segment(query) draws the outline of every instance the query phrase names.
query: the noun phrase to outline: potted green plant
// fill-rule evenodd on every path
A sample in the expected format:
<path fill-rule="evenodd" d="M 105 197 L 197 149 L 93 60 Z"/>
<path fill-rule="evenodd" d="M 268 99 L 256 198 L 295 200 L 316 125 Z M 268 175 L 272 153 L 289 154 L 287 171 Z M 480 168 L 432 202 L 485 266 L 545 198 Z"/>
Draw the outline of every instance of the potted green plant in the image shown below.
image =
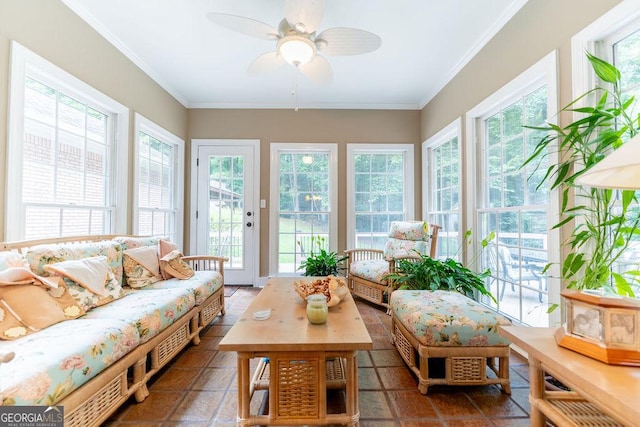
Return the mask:
<path fill-rule="evenodd" d="M 298 270 L 304 269 L 304 276 L 319 276 L 338 275 L 340 271 L 344 270 L 342 263 L 349 257 L 345 256 L 340 256 L 334 251 L 329 252 L 325 249 L 326 243 L 325 237 L 319 236 L 311 236 L 311 248 L 308 256 L 301 264 Z M 317 246 L 316 250 L 314 252 L 314 246 Z M 301 246 L 300 241 L 297 245 Z"/>
<path fill-rule="evenodd" d="M 456 259 L 448 258 L 441 260 L 416 252 L 416 257 L 397 260 L 395 271 L 386 276 L 391 286 L 395 289 L 424 290 L 445 290 L 456 291 L 475 299 L 477 293 L 489 297 L 496 303 L 495 298 L 485 286 L 485 280 L 491 273 L 489 269 L 479 273 L 474 272 Z M 486 248 L 495 236 L 493 232 L 486 238 L 481 241 L 482 249 Z M 465 236 L 465 242 L 470 243 L 471 231 L 466 231 Z"/>
<path fill-rule="evenodd" d="M 616 190 L 586 187 L 578 184 L 576 180 L 603 159 L 605 155 L 621 146 L 624 141 L 637 133 L 640 116 L 632 111 L 635 104 L 633 97 L 625 97 L 621 88 L 621 74 L 616 67 L 588 53 L 588 60 L 602 84 L 582 95 L 562 109 L 560 113 L 577 113 L 580 118 L 563 127 L 551 123 L 542 127 L 528 127 L 545 132 L 546 136 L 538 142 L 533 152 L 523 165 L 534 164 L 536 170 L 547 170 L 539 186 L 547 182 L 551 190 L 558 189 L 562 193 L 561 220 L 552 228 L 559 228 L 573 221 L 574 228 L 565 243 L 566 251 L 560 267 L 561 277 L 567 288 L 580 289 L 597 289 L 604 288 L 624 296 L 634 296 L 640 274 L 636 268 L 616 272 L 615 268 L 622 255 L 635 237 L 639 236 L 640 212 L 637 207 L 636 191 L 622 189 L 617 197 Z M 578 105 L 586 99 L 596 99 L 593 106 Z M 556 163 L 547 160 L 556 151 L 560 160 Z M 574 205 L 569 200 L 576 200 Z M 551 266 L 547 264 L 545 271 Z"/>

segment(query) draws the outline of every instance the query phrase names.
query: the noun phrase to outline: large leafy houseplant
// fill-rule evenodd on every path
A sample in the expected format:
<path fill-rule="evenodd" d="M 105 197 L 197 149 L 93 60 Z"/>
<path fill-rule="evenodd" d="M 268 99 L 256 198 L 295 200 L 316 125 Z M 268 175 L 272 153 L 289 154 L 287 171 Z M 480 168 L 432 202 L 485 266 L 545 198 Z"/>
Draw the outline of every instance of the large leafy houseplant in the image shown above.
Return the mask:
<path fill-rule="evenodd" d="M 635 102 L 633 97 L 625 97 L 622 91 L 620 70 L 608 63 L 588 53 L 588 60 L 602 84 L 582 95 L 560 111 L 575 114 L 580 118 L 563 127 L 553 124 L 531 128 L 546 132 L 546 136 L 538 142 L 533 152 L 523 165 L 534 164 L 536 170 L 546 167 L 546 173 L 540 185 L 549 182 L 549 188 L 561 191 L 561 219 L 553 228 L 559 228 L 573 221 L 574 227 L 569 237 L 563 244 L 566 248 L 564 258 L 561 263 L 561 277 L 568 288 L 579 289 L 592 289 L 607 288 L 621 295 L 634 296 L 640 273 L 635 268 L 616 273 L 615 268 L 623 254 L 635 237 L 640 235 L 636 191 L 593 188 L 579 185 L 576 180 L 600 161 L 610 152 L 621 146 L 624 141 L 637 133 L 640 116 L 632 112 Z M 557 152 L 560 160 L 556 163 L 547 161 L 550 155 Z M 587 99 L 596 99 L 593 106 L 580 106 Z"/>
<path fill-rule="evenodd" d="M 301 264 L 298 270 L 304 269 L 304 276 L 319 276 L 338 275 L 340 271 L 344 269 L 342 263 L 349 257 L 345 256 L 339 256 L 335 251 L 328 252 L 325 248 L 326 239 L 321 236 L 311 236 L 311 248 L 308 256 Z M 314 246 L 318 248 L 314 251 Z"/>
<path fill-rule="evenodd" d="M 452 258 L 441 260 L 416 252 L 416 256 L 412 258 L 401 259 L 397 261 L 395 271 L 386 276 L 394 289 L 421 290 L 446 290 L 459 292 L 471 298 L 475 298 L 477 293 L 489 297 L 495 301 L 495 297 L 485 288 L 485 279 L 492 273 L 487 269 L 479 274 L 466 267 L 459 261 Z M 495 233 L 491 233 L 489 237 L 481 241 L 482 249 L 486 248 L 491 240 L 495 237 Z M 471 231 L 467 231 L 465 235 L 465 241 L 470 242 Z"/>

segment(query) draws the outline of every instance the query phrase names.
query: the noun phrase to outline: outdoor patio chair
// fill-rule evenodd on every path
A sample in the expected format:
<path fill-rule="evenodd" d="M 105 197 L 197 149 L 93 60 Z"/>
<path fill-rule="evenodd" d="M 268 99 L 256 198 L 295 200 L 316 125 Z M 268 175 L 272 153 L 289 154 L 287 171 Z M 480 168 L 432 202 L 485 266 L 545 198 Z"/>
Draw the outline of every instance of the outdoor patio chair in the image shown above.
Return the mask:
<path fill-rule="evenodd" d="M 543 294 L 545 283 L 545 279 L 541 272 L 541 270 L 530 264 L 524 263 L 519 264 L 517 259 L 514 258 L 509 248 L 503 245 L 490 244 L 488 248 L 489 260 L 489 267 L 491 271 L 491 275 L 497 282 L 500 287 L 498 289 L 498 299 L 501 301 L 504 297 L 506 285 L 510 284 L 512 292 L 515 292 L 515 284 L 521 285 L 528 289 L 537 290 L 539 302 L 543 302 Z M 536 283 L 532 287 L 531 283 Z"/>
<path fill-rule="evenodd" d="M 388 283 L 386 276 L 394 271 L 397 262 L 401 259 L 419 258 L 419 254 L 427 254 L 434 258 L 436 254 L 438 232 L 441 226 L 421 221 L 393 221 L 390 226 L 389 237 L 383 250 L 358 248 L 345 251 L 347 257 L 347 282 L 352 294 L 376 304 L 388 307 L 388 293 L 393 290 L 392 284 Z"/>

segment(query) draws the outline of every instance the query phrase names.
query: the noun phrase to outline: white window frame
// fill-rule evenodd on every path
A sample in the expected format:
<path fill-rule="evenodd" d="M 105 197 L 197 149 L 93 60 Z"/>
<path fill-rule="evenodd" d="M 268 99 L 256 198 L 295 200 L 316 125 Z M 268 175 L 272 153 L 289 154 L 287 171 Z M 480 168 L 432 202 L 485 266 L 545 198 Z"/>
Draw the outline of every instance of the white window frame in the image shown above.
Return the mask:
<path fill-rule="evenodd" d="M 404 190 L 404 206 L 403 208 L 405 220 L 413 220 L 415 215 L 414 194 L 415 183 L 414 162 L 414 144 L 379 144 L 349 143 L 347 146 L 347 180 L 346 186 L 347 192 L 347 231 L 346 248 L 355 248 L 355 202 L 354 198 L 355 190 L 355 172 L 354 155 L 359 154 L 403 154 L 404 158 L 404 165 L 403 165 L 405 181 Z"/>
<path fill-rule="evenodd" d="M 143 132 L 152 137 L 168 145 L 172 145 L 175 151 L 173 170 L 174 174 L 173 179 L 174 193 L 172 210 L 175 212 L 175 243 L 181 248 L 183 244 L 183 237 L 184 211 L 183 207 L 184 199 L 184 169 L 185 141 L 138 113 L 134 113 L 134 174 L 133 197 L 133 233 L 139 235 L 139 206 L 138 202 L 139 198 L 139 176 L 140 172 L 139 159 L 139 133 Z"/>
<path fill-rule="evenodd" d="M 7 154 L 6 158 L 7 174 L 7 185 L 5 209 L 6 213 L 4 228 L 6 240 L 22 240 L 24 236 L 24 208 L 22 202 L 22 173 L 23 157 L 22 142 L 24 130 L 24 96 L 25 80 L 27 75 L 42 79 L 69 95 L 90 103 L 110 113 L 109 118 L 110 126 L 108 130 L 112 142 L 111 175 L 112 179 L 108 197 L 112 211 L 111 234 L 126 234 L 127 228 L 129 119 L 129 109 L 16 42 L 11 40 L 11 63 L 9 87 L 9 104 Z"/>
<path fill-rule="evenodd" d="M 462 170 L 464 163 L 464 150 L 462 150 L 462 118 L 457 118 L 452 122 L 422 143 L 422 219 L 429 222 L 429 215 L 433 208 L 433 202 L 434 188 L 431 184 L 435 179 L 435 171 L 432 170 L 430 161 L 432 150 L 449 141 L 457 137 L 458 143 L 460 174 L 462 174 Z M 462 214 L 463 212 L 462 208 L 464 199 L 463 194 L 463 180 L 461 177 L 458 182 L 458 192 L 459 198 L 458 217 L 460 221 L 459 226 L 458 247 L 462 246 L 462 237 L 467 229 L 466 220 Z M 440 232 L 447 231 L 443 228 Z M 443 227 L 445 224 L 437 224 Z"/>
<path fill-rule="evenodd" d="M 473 230 L 479 230 L 480 226 L 477 222 L 477 209 L 481 207 L 481 201 L 477 195 L 482 195 L 481 182 L 482 159 L 480 155 L 480 142 L 476 135 L 481 128 L 481 118 L 495 111 L 509 98 L 538 82 L 547 86 L 548 101 L 547 114 L 551 123 L 557 119 L 558 105 L 557 66 L 557 51 L 554 50 L 493 94 L 466 113 L 465 128 L 466 137 L 465 142 L 465 150 L 467 158 L 465 165 L 466 174 L 465 179 L 466 209 L 464 214 L 467 219 L 467 224 L 473 224 Z M 559 230 L 549 228 L 559 222 L 559 202 L 557 190 L 551 190 L 549 196 L 548 217 L 549 229 L 547 235 L 548 249 L 548 261 L 551 265 L 548 274 L 548 304 L 559 304 L 561 283 L 559 279 L 560 245 L 560 237 Z M 549 314 L 549 326 L 558 326 L 562 320 L 560 310 L 555 310 Z M 550 163 L 558 163 L 557 150 L 552 149 L 548 158 Z M 469 259 L 474 260 L 478 258 L 474 251 L 476 245 L 472 245 L 469 249 Z M 474 242 L 483 237 L 474 235 Z M 477 270 L 477 264 L 470 267 Z"/>
<path fill-rule="evenodd" d="M 329 239 L 328 246 L 331 251 L 337 251 L 338 215 L 338 180 L 337 143 L 279 143 L 270 143 L 270 197 L 271 201 L 269 211 L 269 231 L 270 250 L 269 261 L 269 276 L 279 275 L 284 276 L 288 274 L 278 273 L 279 207 L 280 197 L 279 186 L 280 152 L 321 153 L 329 153 L 329 188 L 330 194 L 329 209 L 331 216 L 329 223 Z"/>
<path fill-rule="evenodd" d="M 605 39 L 618 32 L 623 28 L 640 19 L 640 0 L 623 0 L 622 2 L 610 10 L 574 36 L 571 41 L 572 48 L 571 52 L 572 58 L 572 94 L 574 99 L 594 87 L 596 82 L 596 77 L 593 72 L 589 61 L 585 54 L 587 51 L 597 55 L 596 48 L 596 44 L 600 41 Z"/>
<path fill-rule="evenodd" d="M 573 80 L 572 95 L 575 99 L 598 85 L 598 80 L 588 59 L 585 52 L 589 52 L 613 64 L 611 48 L 612 44 L 640 29 L 640 0 L 623 0 L 622 2 L 603 15 L 572 38 L 572 72 Z M 582 105 L 595 100 L 586 97 L 582 101 Z M 579 114 L 574 114 L 573 120 L 579 119 Z"/>

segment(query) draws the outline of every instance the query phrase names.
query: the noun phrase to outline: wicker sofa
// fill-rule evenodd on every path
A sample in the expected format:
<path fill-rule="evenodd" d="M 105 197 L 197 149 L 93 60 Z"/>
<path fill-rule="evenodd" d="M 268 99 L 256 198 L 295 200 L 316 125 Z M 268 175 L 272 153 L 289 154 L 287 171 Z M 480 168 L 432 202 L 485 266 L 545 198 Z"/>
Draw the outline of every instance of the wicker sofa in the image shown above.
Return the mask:
<path fill-rule="evenodd" d="M 118 407 L 132 396 L 140 403 L 149 395 L 147 381 L 190 343 L 200 344 L 199 332 L 218 314 L 224 314 L 223 258 L 206 256 L 181 257 L 182 265 L 194 276 L 182 280 L 174 277 L 160 280 L 156 277 L 146 286 L 133 288 L 127 282 L 127 263 L 133 261 L 131 255 L 137 250 L 148 254 L 153 249 L 158 250 L 159 239 L 123 236 L 92 236 L 11 243 L 3 243 L 0 252 L 0 273 L 14 267 L 27 268 L 37 275 L 54 279 L 53 268 L 70 260 L 105 259 L 108 266 L 107 287 L 109 296 L 76 318 L 59 322 L 37 331 L 32 327 L 25 336 L 0 339 L 0 396 L 3 405 L 64 405 L 65 426 L 97 426 L 107 419 Z M 59 278 L 68 291 L 73 287 L 66 279 Z M 74 295 L 81 308 L 87 302 Z M 7 310 L 0 312 L 0 327 L 4 316 Z M 22 314 L 22 325 L 30 327 Z M 0 293 L 0 310 L 5 294 Z M 16 288 L 4 285 L 6 291 Z M 90 300 L 95 295 L 84 295 Z"/>

